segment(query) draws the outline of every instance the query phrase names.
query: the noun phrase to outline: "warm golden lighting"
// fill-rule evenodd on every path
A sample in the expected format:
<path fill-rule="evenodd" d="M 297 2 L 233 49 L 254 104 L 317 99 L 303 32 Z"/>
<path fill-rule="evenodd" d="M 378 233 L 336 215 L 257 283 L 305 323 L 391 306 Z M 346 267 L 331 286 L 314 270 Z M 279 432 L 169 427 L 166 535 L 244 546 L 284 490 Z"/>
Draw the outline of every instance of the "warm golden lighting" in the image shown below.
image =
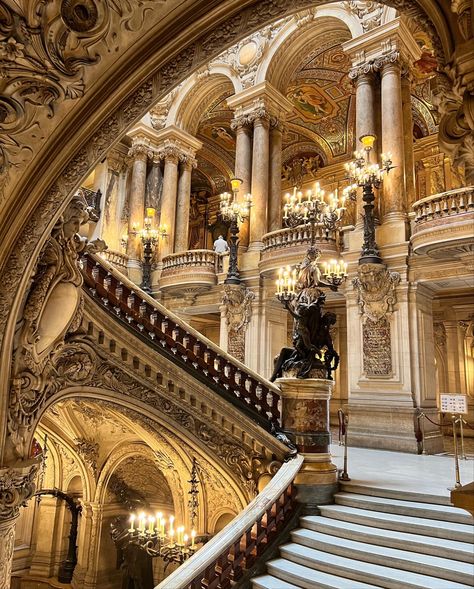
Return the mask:
<path fill-rule="evenodd" d="M 361 142 L 365 149 L 372 149 L 375 141 L 376 137 L 375 135 L 367 134 L 366 135 L 362 135 L 359 140 Z"/>
<path fill-rule="evenodd" d="M 153 218 L 155 216 L 155 212 L 156 212 L 154 208 L 150 207 L 148 208 L 146 208 L 146 217 L 151 218 Z"/>
<path fill-rule="evenodd" d="M 238 178 L 233 178 L 229 181 L 231 182 L 231 186 L 233 191 L 238 191 L 242 183 L 242 180 Z"/>

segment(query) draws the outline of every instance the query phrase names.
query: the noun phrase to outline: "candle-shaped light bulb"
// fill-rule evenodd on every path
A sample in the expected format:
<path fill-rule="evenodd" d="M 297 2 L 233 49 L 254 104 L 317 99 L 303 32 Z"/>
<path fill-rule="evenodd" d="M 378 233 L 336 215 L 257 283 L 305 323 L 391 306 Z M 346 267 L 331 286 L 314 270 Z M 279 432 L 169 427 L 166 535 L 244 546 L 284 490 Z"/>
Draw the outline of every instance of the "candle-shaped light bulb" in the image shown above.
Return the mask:
<path fill-rule="evenodd" d="M 149 534 L 153 534 L 154 529 L 154 525 L 155 519 L 153 516 L 150 516 L 148 521 L 149 523 L 148 532 Z"/>
<path fill-rule="evenodd" d="M 136 518 L 135 514 L 131 514 L 130 519 L 130 525 L 129 532 L 133 532 L 134 531 L 134 527 L 135 519 Z"/>
<path fill-rule="evenodd" d="M 191 532 L 191 548 L 193 548 L 195 547 L 195 543 L 196 531 L 193 529 Z"/>

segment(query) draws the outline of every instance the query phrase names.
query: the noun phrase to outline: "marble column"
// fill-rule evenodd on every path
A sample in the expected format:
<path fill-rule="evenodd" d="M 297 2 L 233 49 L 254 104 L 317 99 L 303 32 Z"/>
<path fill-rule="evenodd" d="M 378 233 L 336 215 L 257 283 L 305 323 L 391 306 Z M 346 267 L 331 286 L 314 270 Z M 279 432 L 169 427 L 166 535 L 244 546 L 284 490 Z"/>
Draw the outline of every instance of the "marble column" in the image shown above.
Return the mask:
<path fill-rule="evenodd" d="M 159 254 L 160 261 L 166 256 L 174 252 L 176 212 L 178 179 L 178 168 L 179 154 L 177 149 L 169 148 L 164 153 L 165 166 L 164 167 L 163 190 L 160 222 L 162 226 L 166 225 L 168 235 L 160 241 Z"/>
<path fill-rule="evenodd" d="M 137 262 L 140 258 L 140 239 L 134 232 L 134 228 L 141 229 L 143 225 L 144 215 L 146 186 L 147 172 L 148 147 L 146 145 L 139 144 L 132 146 L 128 155 L 133 158 L 133 163 L 129 202 L 128 240 L 127 247 L 127 254 L 132 262 Z"/>
<path fill-rule="evenodd" d="M 241 116 L 231 121 L 231 128 L 236 132 L 235 176 L 243 181 L 239 190 L 240 201 L 242 202 L 242 196 L 247 193 L 251 192 L 252 164 L 252 132 L 251 123 L 248 116 Z M 247 220 L 240 226 L 239 237 L 239 247 L 246 248 L 249 242 L 249 221 Z"/>
<path fill-rule="evenodd" d="M 399 220 L 405 218 L 404 194 L 404 151 L 402 99 L 401 84 L 401 67 L 399 61 L 388 60 L 381 68 L 381 103 L 383 136 L 382 137 L 382 153 L 391 153 L 394 167 L 389 174 L 385 176 L 383 184 L 383 212 L 384 220 Z"/>
<path fill-rule="evenodd" d="M 189 232 L 190 201 L 191 191 L 191 177 L 193 166 L 197 165 L 194 159 L 189 156 L 184 156 L 181 163 L 181 172 L 179 177 L 178 188 L 176 218 L 175 252 L 182 252 L 188 250 Z"/>
<path fill-rule="evenodd" d="M 443 321 L 446 335 L 446 351 L 447 355 L 446 370 L 447 391 L 439 391 L 445 393 L 455 393 L 460 394 L 462 393 L 461 380 L 461 374 L 463 367 L 463 358 L 461 357 L 458 342 L 458 322 L 454 320 Z"/>
<path fill-rule="evenodd" d="M 161 197 L 163 176 L 161 166 L 161 161 L 158 157 L 154 156 L 148 172 L 146 194 L 146 207 L 154 208 L 158 213 L 161 208 Z"/>
<path fill-rule="evenodd" d="M 408 68 L 403 71 L 401 81 L 402 104 L 403 118 L 405 177 L 405 182 L 406 204 L 407 211 L 411 211 L 411 206 L 416 200 L 415 182 L 414 161 L 413 120 L 411 98 L 411 84 L 412 78 L 411 73 Z"/>
<path fill-rule="evenodd" d="M 268 210 L 268 231 L 276 231 L 282 227 L 282 201 L 281 178 L 282 156 L 283 124 L 278 118 L 272 117 L 270 124 L 270 148 L 269 171 L 269 187 Z"/>
<path fill-rule="evenodd" d="M 9 589 L 11 585 L 11 575 L 15 537 L 15 524 L 19 514 L 20 507 L 25 504 L 35 491 L 35 478 L 38 467 L 37 462 L 25 462 L 13 466 L 0 468 L 0 589 Z"/>
<path fill-rule="evenodd" d="M 375 81 L 375 77 L 372 71 L 361 71 L 360 68 L 356 68 L 351 71 L 349 75 L 351 79 L 355 80 L 356 94 L 356 132 L 355 143 L 356 149 L 360 148 L 359 140 L 361 136 L 369 134 L 376 135 L 375 92 L 376 94 Z M 363 226 L 362 217 L 363 211 L 362 192 L 360 189 L 357 196 L 356 211 L 356 225 L 359 230 Z M 375 161 L 377 150 L 377 142 L 376 140 L 375 147 L 371 154 L 371 159 Z"/>
<path fill-rule="evenodd" d="M 249 249 L 255 251 L 261 250 L 263 245 L 262 238 L 267 231 L 267 223 L 268 213 L 267 208 L 269 180 L 269 116 L 267 111 L 262 108 L 254 114 L 254 128 L 253 147 L 252 170 L 252 186 L 253 204 L 250 214 L 250 226 Z"/>

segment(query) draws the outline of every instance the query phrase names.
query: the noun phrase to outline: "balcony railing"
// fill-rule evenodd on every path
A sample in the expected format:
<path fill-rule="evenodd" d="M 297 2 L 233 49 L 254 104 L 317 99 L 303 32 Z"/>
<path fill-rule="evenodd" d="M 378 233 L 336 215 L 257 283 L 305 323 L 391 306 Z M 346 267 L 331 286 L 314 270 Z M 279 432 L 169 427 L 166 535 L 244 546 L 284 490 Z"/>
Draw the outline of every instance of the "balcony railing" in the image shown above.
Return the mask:
<path fill-rule="evenodd" d="M 414 253 L 431 253 L 455 244 L 463 244 L 474 241 L 474 187 L 466 187 L 432 195 L 414 203 L 413 208 L 415 215 L 412 236 L 412 245 Z"/>
<path fill-rule="evenodd" d="M 300 262 L 311 242 L 311 229 L 309 224 L 290 228 L 286 228 L 263 235 L 263 245 L 259 267 L 261 273 L 270 272 L 277 269 L 283 265 L 292 265 Z M 337 257 L 336 231 L 327 232 L 324 226 L 320 225 L 315 225 L 315 245 L 321 250 L 323 257 Z"/>
<path fill-rule="evenodd" d="M 129 259 L 127 255 L 121 252 L 116 251 L 112 250 L 106 250 L 100 253 L 101 257 L 102 257 L 121 272 L 126 275 L 128 275 L 128 271 L 127 264 Z"/>
<path fill-rule="evenodd" d="M 239 362 L 141 290 L 123 275 L 97 255 L 84 255 L 81 260 L 81 266 L 86 288 L 102 308 L 138 337 L 145 340 L 149 346 L 165 356 L 177 366 L 208 386 L 248 415 L 261 426 L 269 430 L 272 424 L 278 427 L 280 417 L 279 400 L 279 389 Z"/>
<path fill-rule="evenodd" d="M 205 587 L 209 589 L 230 588 L 237 583 L 247 581 L 249 572 L 258 558 L 262 556 L 267 548 L 273 548 L 272 544 L 287 526 L 291 527 L 291 522 L 296 510 L 295 489 L 293 481 L 303 462 L 303 456 L 298 457 L 282 465 L 273 478 L 258 496 L 233 520 L 188 560 L 169 576 L 160 583 L 156 589 L 201 589 Z"/>
<path fill-rule="evenodd" d="M 160 280 L 160 289 L 165 291 L 178 293 L 182 290 L 192 288 L 204 290 L 213 287 L 217 282 L 217 276 L 222 270 L 223 264 L 222 259 L 222 255 L 210 250 L 190 250 L 185 252 L 175 253 L 167 256 L 163 258 L 163 267 Z"/>

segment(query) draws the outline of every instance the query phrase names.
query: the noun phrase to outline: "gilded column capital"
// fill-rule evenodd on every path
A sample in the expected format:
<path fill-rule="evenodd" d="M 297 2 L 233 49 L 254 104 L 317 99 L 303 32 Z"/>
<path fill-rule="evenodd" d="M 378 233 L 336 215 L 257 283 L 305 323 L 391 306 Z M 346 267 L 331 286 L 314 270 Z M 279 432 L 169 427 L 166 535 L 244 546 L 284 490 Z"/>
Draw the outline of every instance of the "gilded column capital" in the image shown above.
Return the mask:
<path fill-rule="evenodd" d="M 153 153 L 149 146 L 142 143 L 136 143 L 130 148 L 128 152 L 128 156 L 132 158 L 135 161 L 147 161 L 148 157 L 152 157 Z"/>
<path fill-rule="evenodd" d="M 282 134 L 285 133 L 286 129 L 285 121 L 280 118 L 276 116 L 271 116 L 270 119 L 270 128 L 271 130 L 275 130 L 281 132 Z"/>
<path fill-rule="evenodd" d="M 252 121 L 254 126 L 260 125 L 265 126 L 270 126 L 271 115 L 268 109 L 264 107 L 260 107 L 248 115 Z"/>
<path fill-rule="evenodd" d="M 233 119 L 230 124 L 231 129 L 236 132 L 243 131 L 251 131 L 252 128 L 253 120 L 250 115 L 246 114 L 245 115 L 241 115 Z"/>
<path fill-rule="evenodd" d="M 173 145 L 168 145 L 163 147 L 158 150 L 157 155 L 167 163 L 178 165 L 181 153 L 178 147 Z"/>
<path fill-rule="evenodd" d="M 0 468 L 0 521 L 16 518 L 19 514 L 20 507 L 26 505 L 27 501 L 31 498 L 35 490 L 35 484 L 34 480 L 39 467 L 38 461 L 21 463 L 10 467 Z"/>
<path fill-rule="evenodd" d="M 188 171 L 197 168 L 197 160 L 192 154 L 182 153 L 179 156 L 179 160 L 183 169 Z"/>

